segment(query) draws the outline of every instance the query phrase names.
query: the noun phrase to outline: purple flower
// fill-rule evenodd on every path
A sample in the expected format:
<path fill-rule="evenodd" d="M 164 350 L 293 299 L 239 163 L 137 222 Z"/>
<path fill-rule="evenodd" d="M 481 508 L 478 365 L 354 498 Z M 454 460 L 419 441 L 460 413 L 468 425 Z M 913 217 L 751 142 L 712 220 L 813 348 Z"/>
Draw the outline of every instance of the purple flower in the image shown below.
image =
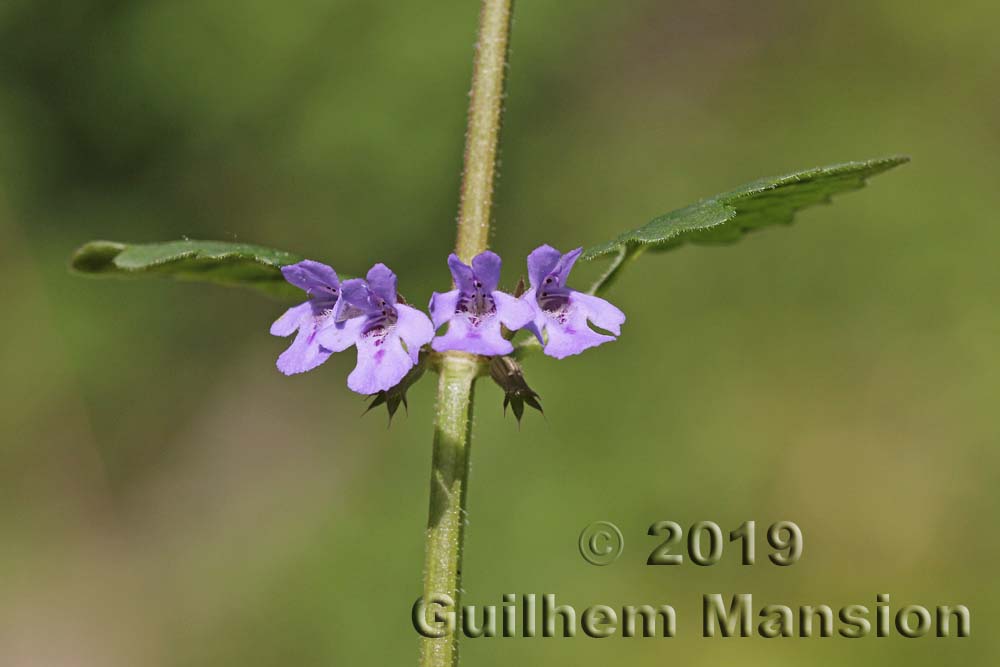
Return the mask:
<path fill-rule="evenodd" d="M 531 287 L 521 298 L 535 307 L 536 314 L 533 323 L 528 327 L 543 344 L 545 353 L 559 359 L 579 353 L 586 349 L 614 340 L 620 333 L 620 326 L 626 319 L 624 313 L 604 299 L 568 288 L 565 283 L 573 265 L 582 252 L 582 247 L 563 254 L 550 246 L 544 245 L 535 249 L 527 258 L 528 270 Z M 590 327 L 587 321 L 615 335 L 611 336 L 598 333 Z M 547 343 L 542 339 L 542 329 L 547 333 Z"/>
<path fill-rule="evenodd" d="M 333 350 L 320 344 L 318 338 L 319 332 L 335 326 L 333 312 L 340 300 L 341 286 L 336 272 L 329 266 L 310 260 L 305 260 L 299 263 L 282 267 L 282 273 L 288 282 L 304 290 L 308 296 L 306 301 L 287 310 L 271 327 L 270 333 L 277 336 L 286 337 L 297 331 L 294 341 L 278 358 L 277 366 L 282 373 L 289 375 L 308 371 L 320 365 L 329 357 Z"/>
<path fill-rule="evenodd" d="M 489 356 L 508 354 L 514 350 L 512 344 L 502 336 L 501 324 L 513 331 L 523 328 L 533 320 L 534 311 L 530 304 L 497 290 L 501 267 L 501 258 L 493 252 L 485 251 L 473 258 L 470 266 L 462 263 L 454 253 L 449 256 L 448 263 L 456 289 L 445 293 L 434 293 L 429 304 L 434 329 L 448 323 L 447 333 L 432 340 L 432 348 L 439 352 L 454 350 Z"/>
<path fill-rule="evenodd" d="M 334 326 L 322 328 L 317 336 L 322 347 L 334 351 L 341 351 L 353 344 L 357 345 L 358 357 L 357 365 L 348 378 L 348 387 L 358 393 L 373 394 L 390 389 L 399 383 L 418 360 L 421 347 L 433 338 L 434 330 L 429 318 L 417 309 L 397 302 L 396 275 L 383 264 L 377 264 L 369 270 L 365 280 L 355 279 L 345 281 L 341 286 L 341 298 L 333 313 Z"/>

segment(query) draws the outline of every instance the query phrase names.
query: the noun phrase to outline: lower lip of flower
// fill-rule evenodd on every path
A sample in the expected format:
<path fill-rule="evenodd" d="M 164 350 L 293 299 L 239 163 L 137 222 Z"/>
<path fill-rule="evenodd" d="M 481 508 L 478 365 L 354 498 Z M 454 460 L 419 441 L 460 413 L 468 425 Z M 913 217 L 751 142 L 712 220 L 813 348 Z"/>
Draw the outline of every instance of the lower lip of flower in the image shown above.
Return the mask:
<path fill-rule="evenodd" d="M 562 325 L 566 325 L 569 319 L 568 310 L 565 305 L 553 310 L 546 310 L 547 316 Z"/>
<path fill-rule="evenodd" d="M 467 314 L 467 320 L 472 327 L 477 328 L 484 322 L 492 318 L 493 313 L 488 313 L 481 315 L 477 315 Z"/>

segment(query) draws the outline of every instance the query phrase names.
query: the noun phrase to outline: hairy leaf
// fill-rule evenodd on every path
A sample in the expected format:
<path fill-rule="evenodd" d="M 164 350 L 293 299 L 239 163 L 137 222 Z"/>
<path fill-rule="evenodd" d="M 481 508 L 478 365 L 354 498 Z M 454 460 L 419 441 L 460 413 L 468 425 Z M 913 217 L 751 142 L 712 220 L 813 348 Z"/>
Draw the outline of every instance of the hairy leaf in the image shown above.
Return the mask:
<path fill-rule="evenodd" d="M 590 290 L 594 294 L 608 288 L 627 264 L 646 250 L 666 251 L 686 243 L 703 244 L 723 244 L 735 242 L 747 233 L 766 226 L 791 223 L 798 210 L 817 204 L 828 203 L 833 195 L 858 189 L 864 186 L 866 179 L 908 161 L 907 157 L 896 156 L 885 158 L 826 166 L 759 180 L 732 191 L 712 197 L 656 218 L 640 228 L 622 234 L 610 242 L 589 248 L 582 256 L 587 260 L 614 253 L 616 258 L 611 267 Z"/>
<path fill-rule="evenodd" d="M 71 260 L 71 267 L 77 272 L 98 276 L 133 277 L 160 276 L 181 280 L 205 282 L 231 286 L 249 287 L 276 297 L 301 299 L 303 292 L 285 281 L 280 270 L 282 266 L 298 262 L 303 258 L 291 253 L 249 244 L 212 241 L 181 240 L 161 243 L 139 244 L 126 244 L 108 241 L 92 241 L 77 249 Z"/>

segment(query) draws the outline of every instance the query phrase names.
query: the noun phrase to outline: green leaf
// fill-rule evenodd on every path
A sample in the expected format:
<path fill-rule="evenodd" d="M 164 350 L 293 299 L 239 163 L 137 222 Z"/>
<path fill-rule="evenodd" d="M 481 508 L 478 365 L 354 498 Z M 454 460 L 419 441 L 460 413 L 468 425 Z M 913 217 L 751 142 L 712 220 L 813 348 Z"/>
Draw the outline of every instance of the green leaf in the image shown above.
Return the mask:
<path fill-rule="evenodd" d="M 162 243 L 138 244 L 126 244 L 108 241 L 92 241 L 77 249 L 71 260 L 71 268 L 80 273 L 97 276 L 130 277 L 162 276 L 179 280 L 205 282 L 223 285 L 250 287 L 271 296 L 285 298 L 302 298 L 302 292 L 284 280 L 280 267 L 300 261 L 301 257 L 291 253 L 249 244 L 211 241 L 182 240 Z"/>
<path fill-rule="evenodd" d="M 587 260 L 614 253 L 618 254 L 612 266 L 592 287 L 591 294 L 606 290 L 628 264 L 646 250 L 666 251 L 687 243 L 700 244 L 728 244 L 739 240 L 744 234 L 766 226 L 791 223 L 798 210 L 818 204 L 828 203 L 833 195 L 862 188 L 868 178 L 908 161 L 909 157 L 896 156 L 885 158 L 826 166 L 759 180 L 732 191 L 712 197 L 656 218 L 640 228 L 625 233 L 610 242 L 587 249 L 583 256 Z"/>

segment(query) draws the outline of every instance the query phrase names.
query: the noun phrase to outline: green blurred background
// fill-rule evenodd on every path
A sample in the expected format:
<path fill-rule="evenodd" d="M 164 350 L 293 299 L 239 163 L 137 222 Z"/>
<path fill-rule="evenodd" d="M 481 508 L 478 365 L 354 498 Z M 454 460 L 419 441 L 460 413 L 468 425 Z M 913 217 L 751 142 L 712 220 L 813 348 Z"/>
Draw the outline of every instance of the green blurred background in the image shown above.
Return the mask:
<path fill-rule="evenodd" d="M 466 665 L 883 665 L 998 664 L 998 475 L 996 391 L 1000 374 L 997 253 L 1000 56 L 995 35 L 1000 9 L 994 2 L 635 2 L 522 0 L 517 7 L 494 246 L 506 259 L 505 282 L 515 283 L 527 252 L 544 241 L 564 249 L 600 242 L 667 210 L 759 177 L 839 161 L 908 152 L 914 160 L 830 206 L 806 211 L 793 228 L 764 231 L 728 248 L 689 248 L 639 261 L 609 295 L 630 317 L 620 341 L 563 362 L 533 357 L 526 372 L 546 405 L 546 420 L 530 413 L 521 428 L 501 414 L 499 389 L 483 382 L 478 391 L 465 580 L 468 601 L 499 604 L 501 593 L 553 593 L 576 606 L 670 602 L 679 610 L 679 639 L 465 640 Z M 0 666 L 414 665 L 418 645 L 409 608 L 420 592 L 435 383 L 428 379 L 410 393 L 410 413 L 386 428 L 383 413 L 358 418 L 365 404 L 343 386 L 353 355 L 339 355 L 317 372 L 288 379 L 272 365 L 285 343 L 267 333 L 284 306 L 242 291 L 163 282 L 99 282 L 67 273 L 69 252 L 85 240 L 239 239 L 297 251 L 354 274 L 381 260 L 401 274 L 401 290 L 415 303 L 446 286 L 478 3 L 219 0 L 4 0 L 0 5 L 0 241 L 3 317 L 0 405 Z M 898 604 L 965 603 L 974 615 L 971 639 L 700 639 L 700 594 L 753 592 L 757 603 L 867 604 L 884 591 Z M 734 548 L 717 567 L 647 568 L 649 523 L 713 519 L 728 531 L 743 521 L 795 520 L 806 534 L 805 556 L 794 568 L 740 567 Z M 578 531 L 598 518 L 618 522 L 626 536 L 625 556 L 609 568 L 590 567 L 576 552 Z M 579 285 L 600 266 L 579 269 Z"/>

